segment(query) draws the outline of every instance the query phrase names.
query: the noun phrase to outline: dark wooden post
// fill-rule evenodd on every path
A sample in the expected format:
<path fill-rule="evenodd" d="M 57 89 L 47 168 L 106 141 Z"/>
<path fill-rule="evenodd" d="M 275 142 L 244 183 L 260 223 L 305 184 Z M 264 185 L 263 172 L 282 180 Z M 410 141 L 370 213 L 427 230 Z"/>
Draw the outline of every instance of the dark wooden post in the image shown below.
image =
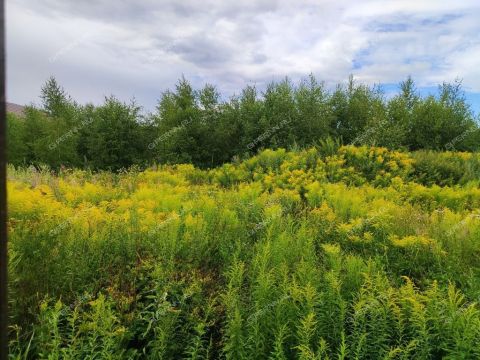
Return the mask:
<path fill-rule="evenodd" d="M 5 12 L 4 1 L 0 0 L 0 360 L 7 360 L 8 354 L 8 338 L 7 334 L 8 328 L 8 310 L 7 295 L 8 291 L 7 278 L 7 214 L 6 191 L 6 94 L 6 87 L 5 66 L 6 62 L 5 51 Z"/>

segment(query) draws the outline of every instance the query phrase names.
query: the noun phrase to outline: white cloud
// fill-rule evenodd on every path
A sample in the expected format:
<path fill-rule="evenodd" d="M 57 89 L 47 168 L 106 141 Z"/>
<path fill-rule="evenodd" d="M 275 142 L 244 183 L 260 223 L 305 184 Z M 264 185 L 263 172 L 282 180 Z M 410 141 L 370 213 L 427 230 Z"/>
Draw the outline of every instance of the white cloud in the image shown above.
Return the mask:
<path fill-rule="evenodd" d="M 288 75 L 294 79 L 313 73 L 330 84 L 346 79 L 350 73 L 368 83 L 397 83 L 412 74 L 420 86 L 432 86 L 439 82 L 462 78 L 468 90 L 480 93 L 480 72 L 478 62 L 480 51 L 480 4 L 476 1 L 361 1 L 251 1 L 219 2 L 211 0 L 205 2 L 189 1 L 124 1 L 12 0 L 7 4 L 8 76 L 8 96 L 10 101 L 26 103 L 37 99 L 40 87 L 48 76 L 54 74 L 73 96 L 80 101 L 101 101 L 103 95 L 113 93 L 126 100 L 134 96 L 149 108 L 153 107 L 162 90 L 172 87 L 182 74 L 199 86 L 206 82 L 217 84 L 221 92 L 230 94 L 249 83 L 263 84 Z"/>

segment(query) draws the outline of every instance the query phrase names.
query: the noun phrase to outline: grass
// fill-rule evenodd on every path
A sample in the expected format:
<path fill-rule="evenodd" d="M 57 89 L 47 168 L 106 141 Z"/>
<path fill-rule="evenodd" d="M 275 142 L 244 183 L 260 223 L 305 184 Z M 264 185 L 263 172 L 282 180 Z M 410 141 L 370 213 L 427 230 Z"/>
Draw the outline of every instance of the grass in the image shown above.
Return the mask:
<path fill-rule="evenodd" d="M 478 164 L 478 155 L 459 153 L 437 154 L 407 154 L 379 148 L 342 147 L 328 151 L 316 148 L 293 152 L 267 150 L 252 158 L 205 172 L 185 165 L 113 174 L 71 170 L 55 175 L 47 170 L 9 168 L 10 300 L 11 315 L 10 348 L 12 358 L 85 359 L 217 359 L 480 359 L 480 230 L 478 174 L 458 178 L 458 171 L 445 170 L 446 159 L 455 159 L 451 164 Z M 437 170 L 427 179 L 431 167 Z"/>

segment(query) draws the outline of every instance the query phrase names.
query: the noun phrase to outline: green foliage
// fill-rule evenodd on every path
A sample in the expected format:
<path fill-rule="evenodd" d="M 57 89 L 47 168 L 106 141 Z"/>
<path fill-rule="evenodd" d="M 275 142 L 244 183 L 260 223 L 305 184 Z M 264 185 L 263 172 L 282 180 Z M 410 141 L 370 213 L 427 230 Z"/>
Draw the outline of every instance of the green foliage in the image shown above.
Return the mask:
<path fill-rule="evenodd" d="M 183 76 L 173 90 L 162 93 L 155 113 L 144 115 L 135 103 L 124 104 L 111 95 L 99 106 L 76 104 L 53 77 L 47 80 L 41 91 L 42 108 L 28 107 L 22 119 L 9 115 L 8 125 L 10 162 L 15 165 L 46 164 L 53 168 L 72 167 L 118 170 L 135 165 L 143 167 L 156 163 L 168 164 L 191 163 L 202 168 L 212 168 L 233 160 L 250 156 L 266 148 L 304 149 L 331 138 L 343 145 L 378 146 L 390 149 L 422 150 L 479 151 L 480 133 L 478 122 L 465 100 L 460 81 L 439 86 L 437 94 L 421 98 L 411 77 L 400 84 L 400 93 L 387 100 L 381 88 L 359 84 L 351 77 L 346 85 L 339 85 L 331 92 L 311 75 L 297 84 L 288 79 L 268 85 L 263 93 L 249 85 L 236 96 L 224 101 L 216 88 L 209 84 L 196 91 Z"/>
<path fill-rule="evenodd" d="M 9 335 L 12 358 L 96 359 L 480 359 L 480 265 L 480 191 L 479 186 L 480 162 L 478 151 L 480 133 L 458 83 L 441 85 L 438 96 L 420 97 L 411 78 L 401 84 L 401 93 L 387 101 L 380 88 L 357 84 L 354 79 L 330 92 L 312 76 L 295 86 L 289 79 L 269 85 L 263 94 L 249 86 L 238 95 L 225 102 L 211 84 L 198 91 L 183 77 L 174 90 L 162 94 L 156 113 L 144 117 L 136 103 L 127 104 L 109 96 L 102 105 L 77 105 L 52 77 L 42 89 L 42 109 L 27 107 L 23 116 L 8 115 L 9 195 L 9 257 L 11 325 Z M 87 170 L 71 170 L 64 167 L 82 167 Z M 151 163 L 161 163 L 141 172 Z"/>
<path fill-rule="evenodd" d="M 33 328 L 31 342 L 35 344 L 35 348 L 27 350 L 37 353 L 39 358 L 50 359 L 81 359 L 100 357 L 104 359 L 121 359 L 127 356 L 132 356 L 135 352 L 124 350 L 125 334 L 125 328 L 120 325 L 118 319 L 112 309 L 112 304 L 103 295 L 99 295 L 97 299 L 89 300 L 85 295 L 71 306 L 64 305 L 60 300 L 55 303 L 45 301 L 41 303 L 37 322 Z"/>
<path fill-rule="evenodd" d="M 92 119 L 87 118 L 85 123 L 81 130 L 81 136 L 84 140 L 85 151 L 84 155 L 87 163 L 95 169 L 106 169 L 115 170 L 124 169 L 136 164 L 141 164 L 146 150 L 146 146 L 142 137 L 141 125 L 138 122 L 138 114 L 140 109 L 133 103 L 128 105 L 120 102 L 115 97 L 105 98 L 105 105 L 95 108 L 90 115 Z"/>
<path fill-rule="evenodd" d="M 327 139 L 316 147 L 295 152 L 270 148 L 251 158 L 211 170 L 201 170 L 189 165 L 161 166 L 141 172 L 134 169 L 124 172 L 61 171 L 57 176 L 47 169 L 9 167 L 9 199 L 10 349 L 13 358 L 88 359 L 218 359 L 477 359 L 480 355 L 479 265 L 480 241 L 480 191 L 474 179 L 463 178 L 444 164 L 476 167 L 478 155 L 467 153 L 404 153 L 383 148 L 343 146 Z M 444 181 L 443 187 L 421 185 L 423 162 L 437 170 L 434 182 Z"/>
<path fill-rule="evenodd" d="M 48 115 L 54 118 L 69 118 L 72 116 L 72 112 L 75 111 L 75 104 L 73 104 L 70 98 L 63 88 L 60 86 L 54 77 L 50 77 L 45 83 L 42 88 L 40 97 L 42 100 L 43 108 Z"/>
<path fill-rule="evenodd" d="M 447 185 L 451 186 L 455 184 L 465 184 L 469 182 L 474 182 L 479 180 L 480 168 L 480 157 L 467 153 L 462 153 L 423 151 L 413 152 L 412 157 L 415 162 L 415 167 L 414 176 L 417 182 L 427 185 L 437 184 L 443 186 Z"/>
<path fill-rule="evenodd" d="M 25 164 L 27 160 L 27 147 L 24 141 L 26 139 L 25 130 L 25 121 L 21 118 L 13 113 L 7 113 L 7 156 L 9 164 L 20 165 Z"/>

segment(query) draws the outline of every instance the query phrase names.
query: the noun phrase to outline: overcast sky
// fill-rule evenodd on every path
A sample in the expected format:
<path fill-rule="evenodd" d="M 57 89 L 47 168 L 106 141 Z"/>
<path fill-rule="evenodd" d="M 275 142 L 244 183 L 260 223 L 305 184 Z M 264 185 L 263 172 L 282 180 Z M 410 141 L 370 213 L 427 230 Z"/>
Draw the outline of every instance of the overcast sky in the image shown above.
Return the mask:
<path fill-rule="evenodd" d="M 7 0 L 7 59 L 8 101 L 21 104 L 38 103 L 40 87 L 49 76 L 54 75 L 72 96 L 80 102 L 100 103 L 105 95 L 114 94 L 125 102 L 133 97 L 148 110 L 153 110 L 162 91 L 173 87 L 183 73 L 197 88 L 207 82 L 215 85 L 225 97 L 237 93 L 247 84 L 256 84 L 261 90 L 268 82 L 289 76 L 295 81 L 311 73 L 331 86 L 338 82 L 344 82 L 351 73 L 360 81 L 370 84 L 383 84 L 387 93 L 395 89 L 397 83 L 412 74 L 423 94 L 433 90 L 438 83 L 461 78 L 469 101 L 478 114 L 480 107 L 480 0 L 388 0 L 378 1 L 362 0 L 270 1 L 238 0 L 234 1 L 152 0 Z"/>

